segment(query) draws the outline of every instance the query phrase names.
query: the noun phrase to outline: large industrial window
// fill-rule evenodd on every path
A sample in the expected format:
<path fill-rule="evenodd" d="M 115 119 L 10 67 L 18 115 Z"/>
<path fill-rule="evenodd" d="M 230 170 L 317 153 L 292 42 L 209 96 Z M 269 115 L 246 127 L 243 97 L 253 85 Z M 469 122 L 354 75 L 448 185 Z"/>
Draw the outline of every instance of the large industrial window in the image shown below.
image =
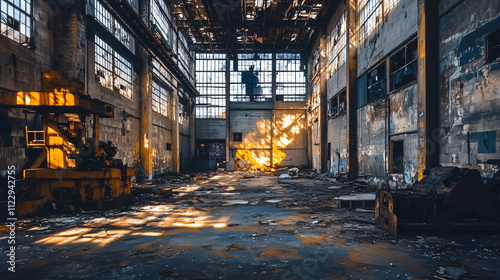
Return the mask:
<path fill-rule="evenodd" d="M 329 117 L 335 117 L 335 116 L 344 114 L 346 111 L 346 91 L 344 90 L 338 94 L 330 99 L 329 106 L 330 106 L 329 111 Z"/>
<path fill-rule="evenodd" d="M 278 53 L 276 56 L 276 96 L 283 96 L 283 101 L 306 101 L 306 85 L 305 68 L 301 62 L 300 54 L 292 53 Z"/>
<path fill-rule="evenodd" d="M 1 16 L 0 21 L 0 33 L 5 36 L 25 46 L 29 46 L 31 39 L 31 29 L 32 13 L 31 0 L 1 0 L 0 12 Z"/>
<path fill-rule="evenodd" d="M 153 111 L 157 112 L 167 117 L 170 117 L 170 111 L 169 113 L 170 103 L 170 99 L 172 95 L 173 91 L 172 89 L 176 87 L 173 83 L 174 79 L 172 75 L 162 66 L 158 60 L 154 59 L 152 61 L 153 68 L 152 99 L 152 103 Z"/>
<path fill-rule="evenodd" d="M 231 84 L 231 101 L 235 102 L 252 101 L 272 101 L 272 53 L 257 53 L 255 54 L 237 54 L 237 60 L 231 64 L 230 82 Z"/>
<path fill-rule="evenodd" d="M 329 116 L 332 117 L 336 116 L 338 113 L 338 96 L 335 96 L 331 98 L 329 104 L 330 105 L 329 112 Z"/>
<path fill-rule="evenodd" d="M 374 101 L 384 96 L 387 93 L 386 68 L 385 60 L 367 74 L 367 92 L 368 96 L 367 98 L 368 102 Z"/>
<path fill-rule="evenodd" d="M 158 33 L 163 40 L 167 43 L 169 48 L 172 48 L 175 41 L 175 32 L 171 22 L 170 15 L 165 0 L 150 0 L 151 11 L 150 22 L 150 27 L 152 31 Z"/>
<path fill-rule="evenodd" d="M 390 67 L 391 75 L 390 73 L 391 83 L 391 91 L 396 90 L 414 81 L 416 81 L 417 77 L 417 40 L 415 39 L 409 43 L 396 52 L 390 59 Z"/>
<path fill-rule="evenodd" d="M 188 44 L 185 38 L 181 35 L 178 40 L 178 65 L 179 63 L 181 69 L 184 73 L 188 77 L 192 80 L 192 71 L 191 71 L 194 64 L 193 62 L 193 58 L 189 50 Z"/>
<path fill-rule="evenodd" d="M 487 62 L 491 62 L 499 59 L 500 57 L 500 29 L 486 37 L 486 46 L 487 58 Z"/>
<path fill-rule="evenodd" d="M 94 9 L 95 19 L 101 24 L 119 40 L 123 44 L 132 52 L 135 53 L 135 43 L 134 39 L 99 1 L 95 1 L 95 7 Z"/>
<path fill-rule="evenodd" d="M 106 43 L 99 37 L 95 34 L 95 77 L 97 82 L 106 87 L 117 92 L 130 99 L 132 99 L 132 78 L 133 72 L 131 63 L 125 59 L 116 52 Z"/>
<path fill-rule="evenodd" d="M 360 41 L 364 39 L 376 26 L 382 19 L 382 4 L 383 0 L 360 0 L 358 3 L 358 7 L 359 15 L 358 13 L 359 23 L 359 33 L 358 31 Z"/>
<path fill-rule="evenodd" d="M 170 116 L 169 115 L 169 111 L 168 109 L 170 104 L 169 100 L 170 90 L 167 90 L 167 87 L 158 82 L 153 79 L 152 86 L 152 110 L 161 114 L 166 117 Z"/>
<path fill-rule="evenodd" d="M 341 66 L 345 64 L 346 60 L 346 22 L 345 13 L 340 17 L 339 21 L 333 30 L 329 37 L 329 42 L 328 68 L 328 72 L 330 78 Z"/>
<path fill-rule="evenodd" d="M 226 81 L 225 77 L 226 65 L 226 54 L 220 54 L 198 53 L 196 56 L 196 87 L 201 95 L 196 97 L 196 118 L 225 118 L 226 106 Z"/>

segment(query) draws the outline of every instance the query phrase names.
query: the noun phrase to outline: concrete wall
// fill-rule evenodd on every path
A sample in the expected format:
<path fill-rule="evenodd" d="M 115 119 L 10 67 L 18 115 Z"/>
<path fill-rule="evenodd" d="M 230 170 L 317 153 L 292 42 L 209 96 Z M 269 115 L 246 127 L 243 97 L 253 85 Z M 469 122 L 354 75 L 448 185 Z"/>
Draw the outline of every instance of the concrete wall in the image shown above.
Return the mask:
<path fill-rule="evenodd" d="M 418 123 L 417 114 L 418 114 L 417 107 L 417 84 L 414 84 L 391 95 L 389 101 L 388 129 L 389 137 L 386 147 L 386 155 L 390 153 L 390 141 L 394 141 L 403 140 L 404 145 L 403 162 L 404 166 L 402 174 L 391 174 L 389 167 L 390 163 L 388 161 L 386 165 L 388 176 L 388 182 L 392 188 L 403 188 L 408 186 L 417 181 L 418 163 L 418 138 L 417 127 Z"/>
<path fill-rule="evenodd" d="M 196 122 L 196 139 L 226 139 L 226 119 L 196 119 L 195 124 Z"/>
<path fill-rule="evenodd" d="M 153 112 L 153 120 L 152 133 L 155 137 L 151 137 L 151 143 L 153 151 L 153 173 L 154 175 L 166 173 L 172 171 L 173 167 L 173 157 L 172 150 L 167 150 L 167 144 L 170 144 L 170 148 L 172 148 L 172 123 L 170 119 L 158 113 Z"/>
<path fill-rule="evenodd" d="M 358 76 L 360 76 L 375 64 L 386 56 L 391 53 L 393 49 L 401 44 L 417 32 L 417 21 L 418 17 L 417 0 L 399 0 L 396 4 L 393 9 L 388 11 L 384 16 L 383 21 L 380 21 L 373 31 L 360 42 L 359 42 L 357 54 L 357 66 Z"/>
<path fill-rule="evenodd" d="M 490 62 L 486 62 L 486 36 L 498 30 L 500 25 L 500 3 L 496 1 L 479 0 L 453 1 L 449 0 L 440 2 L 440 85 L 440 122 L 441 132 L 435 134 L 436 138 L 440 143 L 440 161 L 443 165 L 466 166 L 480 167 L 487 159 L 500 159 L 500 64 L 498 60 Z"/>
<path fill-rule="evenodd" d="M 431 120 L 439 123 L 440 128 L 431 133 L 432 140 L 427 152 L 434 153 L 439 151 L 440 164 L 484 168 L 485 161 L 500 159 L 500 64 L 498 60 L 488 62 L 486 58 L 486 37 L 500 29 L 500 3 L 488 1 L 475 1 L 445 0 L 440 2 L 440 24 L 434 28 L 439 28 L 439 61 L 430 63 L 439 63 L 439 119 Z M 367 102 L 366 73 L 381 62 L 389 71 L 388 60 L 400 46 L 416 36 L 418 25 L 418 0 L 400 0 L 392 10 L 388 10 L 372 32 L 357 45 L 357 81 L 358 85 L 357 140 L 359 175 L 374 183 L 385 182 L 394 188 L 404 188 L 416 181 L 418 177 L 418 159 L 419 155 L 418 118 L 424 108 L 418 108 L 419 85 L 415 82 L 395 91 L 390 92 L 376 101 Z M 331 148 L 331 157 L 327 160 L 329 173 L 336 174 L 345 164 L 342 160 L 347 156 L 345 131 L 347 123 L 345 115 L 328 118 L 327 140 Z M 391 141 L 403 140 L 403 172 L 398 174 L 391 174 Z M 341 91 L 346 85 L 346 76 L 345 69 L 341 68 L 327 81 L 327 101 Z M 321 151 L 312 145 L 312 163 L 317 165 Z M 336 21 L 333 16 L 324 35 L 329 35 Z M 312 55 L 320 39 L 311 47 L 310 64 L 313 59 Z M 318 138 L 313 122 L 312 139 Z M 390 80 L 387 72 L 388 84 Z"/>
<path fill-rule="evenodd" d="M 347 171 L 347 118 L 345 114 L 329 117 L 327 121 L 327 141 L 330 145 L 330 158 L 327 158 L 327 172 L 335 176 L 339 174 Z M 327 86 L 326 101 L 330 103 L 330 99 L 338 95 L 342 90 L 346 88 L 347 82 L 347 72 L 346 74 L 347 65 L 343 64 L 327 81 Z M 328 25 L 328 29 L 327 34 L 330 34 L 337 24 L 341 15 L 345 12 L 345 5 L 341 4 L 338 9 L 332 17 Z M 327 54 L 330 50 L 326 50 Z"/>
<path fill-rule="evenodd" d="M 385 65 L 389 62 L 388 58 L 404 43 L 416 35 L 418 24 L 418 17 L 417 0 L 400 0 L 393 8 L 385 11 L 383 20 L 379 22 L 373 31 L 361 41 L 357 49 L 358 95 L 358 154 L 359 174 L 372 183 L 387 182 L 394 188 L 404 188 L 416 181 L 418 168 L 417 157 L 417 142 L 418 138 L 416 133 L 418 121 L 417 96 L 418 85 L 414 83 L 396 91 L 389 92 L 389 86 L 387 86 L 387 95 L 376 101 L 367 104 L 366 78 L 365 73 L 381 62 Z M 391 157 L 390 142 L 395 140 L 404 140 L 404 172 L 400 174 L 390 174 L 389 166 Z M 386 71 L 387 85 L 390 83 L 389 71 Z"/>
<path fill-rule="evenodd" d="M 418 13 L 416 0 L 400 0 L 391 10 L 387 9 L 385 14 L 373 31 L 361 41 L 357 47 L 357 67 L 358 79 L 357 144 L 359 175 L 374 183 L 395 181 L 394 186 L 407 186 L 416 180 L 417 152 L 416 140 L 417 112 L 417 85 L 413 84 L 390 94 L 385 98 L 367 104 L 366 76 L 363 75 L 379 63 L 384 61 L 405 42 L 416 35 Z M 328 172 L 334 175 L 347 170 L 347 116 L 343 114 L 329 117 L 327 121 L 327 141 L 330 145 L 330 158 L 326 158 Z M 392 176 L 388 176 L 390 140 L 405 139 L 405 173 Z M 346 88 L 347 84 L 347 62 L 336 71 L 326 82 L 326 102 Z M 320 166 L 318 154 L 322 152 L 315 143 L 321 141 L 319 134 L 313 122 L 312 149 L 312 158 L 313 166 Z M 344 4 L 339 4 L 337 9 L 332 16 L 325 33 L 327 37 L 335 27 L 341 14 L 346 10 Z M 315 50 L 321 39 L 317 39 L 311 50 Z M 310 67 L 313 58 L 312 53 L 309 58 Z"/>
<path fill-rule="evenodd" d="M 374 184 L 385 179 L 386 167 L 385 169 L 386 161 L 386 102 L 384 99 L 381 99 L 358 110 L 357 114 L 358 120 L 358 148 L 359 174 L 367 176 Z"/>
<path fill-rule="evenodd" d="M 306 130 L 307 125 L 306 120 L 306 111 L 298 109 L 283 109 L 274 111 L 274 130 L 273 132 L 275 136 L 273 143 L 275 143 L 273 148 L 277 155 L 276 150 L 283 152 L 285 156 L 283 160 L 278 164 L 284 166 L 303 166 L 308 164 L 306 150 L 306 145 L 307 141 Z M 283 121 L 291 118 L 295 119 L 288 127 Z M 280 137 L 286 137 L 291 143 L 284 143 L 279 140 Z"/>
<path fill-rule="evenodd" d="M 329 160 L 329 165 L 328 172 L 335 176 L 339 174 L 347 171 L 347 118 L 345 114 L 338 116 L 329 118 L 328 123 L 328 131 L 327 135 L 331 150 L 330 152 L 331 156 Z"/>

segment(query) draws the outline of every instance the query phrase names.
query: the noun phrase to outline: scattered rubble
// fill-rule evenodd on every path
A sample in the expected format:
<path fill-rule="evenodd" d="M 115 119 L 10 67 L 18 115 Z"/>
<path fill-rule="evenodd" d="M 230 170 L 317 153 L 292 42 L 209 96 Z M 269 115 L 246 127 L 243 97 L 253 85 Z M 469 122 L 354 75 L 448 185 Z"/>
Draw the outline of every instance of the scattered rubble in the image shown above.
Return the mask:
<path fill-rule="evenodd" d="M 129 211 L 98 211 L 38 218 L 17 222 L 22 233 L 18 235 L 20 255 L 28 255 L 22 269 L 28 274 L 19 274 L 20 280 L 27 275 L 36 277 L 40 266 L 50 267 L 41 279 L 56 276 L 69 279 L 68 268 L 83 267 L 93 269 L 83 272 L 82 276 L 115 278 L 121 275 L 111 275 L 107 271 L 117 263 L 119 273 L 140 278 L 197 279 L 205 278 L 193 266 L 223 279 L 235 279 L 235 271 L 263 279 L 283 278 L 287 272 L 304 266 L 306 260 L 315 260 L 316 274 L 304 274 L 310 279 L 317 279 L 320 274 L 325 278 L 362 279 L 369 273 L 375 278 L 426 279 L 495 279 L 499 269 L 500 236 L 490 235 L 445 236 L 420 233 L 416 236 L 410 233 L 395 239 L 375 225 L 373 211 L 369 206 L 355 205 L 360 199 L 372 198 L 376 187 L 361 181 L 342 184 L 323 174 L 301 170 L 297 179 L 280 179 L 278 174 L 238 172 L 233 174 L 215 173 L 184 176 L 167 176 L 161 180 L 155 180 L 148 184 L 134 184 L 134 204 Z M 352 208 L 337 208 L 335 201 L 353 202 Z M 53 255 L 61 256 L 57 266 L 46 266 Z M 58 245 L 62 236 L 69 237 Z"/>

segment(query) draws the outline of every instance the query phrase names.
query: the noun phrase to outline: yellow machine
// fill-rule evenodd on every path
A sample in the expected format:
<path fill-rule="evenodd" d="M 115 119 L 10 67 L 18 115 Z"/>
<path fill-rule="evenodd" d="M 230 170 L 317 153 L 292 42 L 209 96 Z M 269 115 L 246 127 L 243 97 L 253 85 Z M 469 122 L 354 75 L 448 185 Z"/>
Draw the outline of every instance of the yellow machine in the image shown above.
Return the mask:
<path fill-rule="evenodd" d="M 32 113 L 42 116 L 43 130 L 30 129 L 26 124 L 26 146 L 31 157 L 28 159 L 29 167 L 24 169 L 22 185 L 16 188 L 16 211 L 18 217 L 40 213 L 47 209 L 68 210 L 97 210 L 128 206 L 131 200 L 131 178 L 134 174 L 134 170 L 123 165 L 121 160 L 112 158 L 116 155 L 117 149 L 111 142 L 99 142 L 99 118 L 114 118 L 114 106 L 90 97 L 77 91 L 59 90 L 55 89 L 49 92 L 0 92 L 0 108 L 24 108 L 26 114 Z M 92 139 L 86 137 L 89 127 L 93 130 Z M 92 120 L 90 126 L 86 121 L 89 116 Z"/>

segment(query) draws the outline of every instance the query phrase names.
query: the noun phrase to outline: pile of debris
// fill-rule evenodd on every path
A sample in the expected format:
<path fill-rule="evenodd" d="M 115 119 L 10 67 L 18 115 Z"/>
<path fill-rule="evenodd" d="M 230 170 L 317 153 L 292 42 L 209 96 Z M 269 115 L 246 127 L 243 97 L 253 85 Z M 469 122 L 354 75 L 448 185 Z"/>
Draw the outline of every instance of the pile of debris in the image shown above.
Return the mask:
<path fill-rule="evenodd" d="M 498 228 L 500 224 L 500 208 L 498 176 L 493 177 L 485 183 L 481 177 L 479 170 L 451 167 L 438 167 L 433 169 L 421 180 L 405 190 L 395 190 L 381 189 L 377 191 L 376 212 L 376 221 L 378 225 L 387 229 L 394 237 L 399 229 L 420 227 L 427 228 L 488 228 Z"/>

